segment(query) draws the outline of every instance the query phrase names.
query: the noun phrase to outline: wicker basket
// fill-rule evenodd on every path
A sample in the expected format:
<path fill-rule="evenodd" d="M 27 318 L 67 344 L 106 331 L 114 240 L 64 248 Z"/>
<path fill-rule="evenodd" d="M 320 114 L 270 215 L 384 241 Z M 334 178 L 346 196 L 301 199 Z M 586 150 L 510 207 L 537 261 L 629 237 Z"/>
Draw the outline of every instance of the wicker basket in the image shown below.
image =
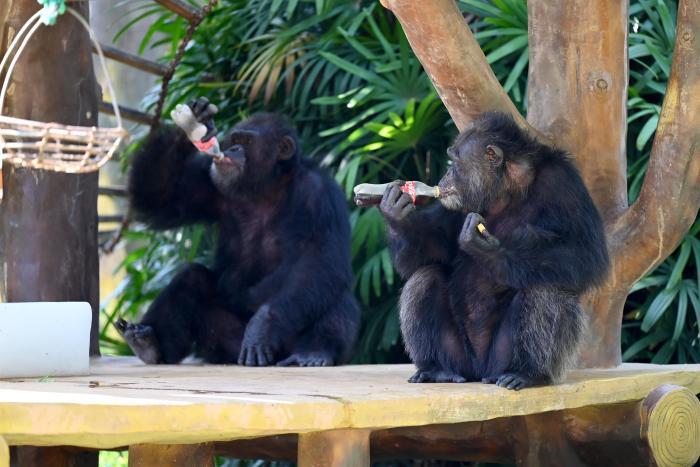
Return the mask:
<path fill-rule="evenodd" d="M 0 65 L 0 75 L 8 62 L 10 62 L 0 94 L 0 163 L 6 161 L 17 167 L 25 167 L 70 173 L 92 172 L 98 169 L 110 159 L 128 133 L 123 128 L 117 101 L 107 70 L 103 53 L 98 42 L 89 26 L 79 13 L 68 6 L 67 12 L 76 18 L 88 32 L 98 54 L 108 90 L 111 96 L 117 123 L 117 128 L 107 128 L 68 126 L 56 123 L 45 123 L 15 118 L 1 115 L 5 97 L 12 73 L 19 57 L 32 36 L 41 25 L 41 10 L 31 17 L 18 33 L 8 49 Z M 16 48 L 15 57 L 10 58 Z"/>

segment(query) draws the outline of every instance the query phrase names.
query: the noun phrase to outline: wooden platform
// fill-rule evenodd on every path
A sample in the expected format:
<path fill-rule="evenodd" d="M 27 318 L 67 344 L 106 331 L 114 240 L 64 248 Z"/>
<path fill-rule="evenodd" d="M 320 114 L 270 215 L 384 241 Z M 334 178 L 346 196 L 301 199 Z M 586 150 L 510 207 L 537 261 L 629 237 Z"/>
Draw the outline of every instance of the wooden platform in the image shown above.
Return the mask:
<path fill-rule="evenodd" d="M 0 381 L 0 436 L 10 445 L 69 445 L 103 449 L 139 444 L 192 444 L 295 433 L 310 435 L 340 429 L 345 443 L 348 433 L 361 434 L 358 447 L 369 446 L 367 438 L 372 431 L 425 425 L 466 423 L 568 411 L 595 406 L 641 402 L 657 387 L 664 384 L 686 388 L 693 394 L 700 393 L 700 365 L 673 365 L 663 366 L 627 364 L 615 369 L 572 372 L 564 384 L 515 392 L 484 384 L 410 384 L 405 381 L 414 371 L 411 365 L 348 366 L 329 368 L 250 368 L 234 366 L 147 366 L 132 358 L 103 358 L 92 362 L 92 376 Z M 700 427 L 692 420 L 686 423 L 691 430 L 690 441 L 700 449 Z"/>

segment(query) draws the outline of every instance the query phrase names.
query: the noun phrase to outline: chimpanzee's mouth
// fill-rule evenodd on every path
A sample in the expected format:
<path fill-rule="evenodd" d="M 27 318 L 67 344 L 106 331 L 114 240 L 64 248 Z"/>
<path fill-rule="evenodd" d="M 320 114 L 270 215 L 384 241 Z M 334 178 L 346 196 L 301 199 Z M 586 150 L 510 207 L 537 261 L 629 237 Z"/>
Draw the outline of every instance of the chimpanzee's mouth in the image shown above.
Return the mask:
<path fill-rule="evenodd" d="M 223 155 L 219 158 L 214 159 L 214 163 L 220 166 L 233 166 L 234 164 L 233 160 L 230 158 L 224 155 Z"/>
<path fill-rule="evenodd" d="M 241 165 L 241 161 L 243 160 L 243 146 L 236 144 L 222 152 L 223 157 L 218 158 L 214 159 L 216 164 L 222 166 L 236 166 Z"/>

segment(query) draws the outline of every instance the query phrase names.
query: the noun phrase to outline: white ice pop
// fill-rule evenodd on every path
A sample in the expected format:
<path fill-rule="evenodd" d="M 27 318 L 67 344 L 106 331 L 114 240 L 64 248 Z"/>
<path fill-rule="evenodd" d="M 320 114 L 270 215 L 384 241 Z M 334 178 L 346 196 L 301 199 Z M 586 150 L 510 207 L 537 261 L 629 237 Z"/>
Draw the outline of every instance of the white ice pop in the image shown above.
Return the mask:
<path fill-rule="evenodd" d="M 198 121 L 189 106 L 182 104 L 178 104 L 170 115 L 173 120 L 186 134 L 188 138 L 195 146 L 199 151 L 216 158 L 220 158 L 224 157 L 220 149 L 218 140 L 215 135 L 207 141 L 201 141 L 207 132 L 207 127 Z"/>

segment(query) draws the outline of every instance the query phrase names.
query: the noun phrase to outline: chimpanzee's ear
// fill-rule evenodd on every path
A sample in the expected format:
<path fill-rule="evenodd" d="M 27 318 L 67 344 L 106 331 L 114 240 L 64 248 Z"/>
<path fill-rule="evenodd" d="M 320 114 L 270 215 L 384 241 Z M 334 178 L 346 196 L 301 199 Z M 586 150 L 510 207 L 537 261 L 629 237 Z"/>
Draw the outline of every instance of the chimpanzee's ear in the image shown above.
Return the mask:
<path fill-rule="evenodd" d="M 514 184 L 524 191 L 528 187 L 534 178 L 533 167 L 528 161 L 522 160 L 515 161 L 506 161 L 506 169 L 508 176 Z"/>
<path fill-rule="evenodd" d="M 502 165 L 504 159 L 504 155 L 503 150 L 499 147 L 495 145 L 487 145 L 486 150 L 486 155 L 489 161 L 493 166 L 498 167 Z"/>
<path fill-rule="evenodd" d="M 296 153 L 297 149 L 295 140 L 291 136 L 285 135 L 281 140 L 278 146 L 278 160 L 288 160 L 292 158 Z"/>

